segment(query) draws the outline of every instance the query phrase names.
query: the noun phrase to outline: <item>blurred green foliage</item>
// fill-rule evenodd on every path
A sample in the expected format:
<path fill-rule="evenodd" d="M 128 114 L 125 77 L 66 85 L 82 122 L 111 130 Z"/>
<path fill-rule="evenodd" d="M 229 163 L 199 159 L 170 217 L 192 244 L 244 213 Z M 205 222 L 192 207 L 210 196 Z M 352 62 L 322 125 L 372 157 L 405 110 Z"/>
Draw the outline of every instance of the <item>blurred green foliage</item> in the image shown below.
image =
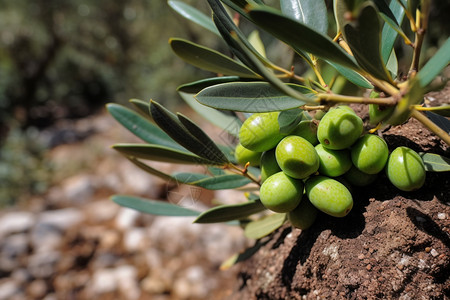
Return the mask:
<path fill-rule="evenodd" d="M 189 24 L 170 9 L 165 1 L 155 0 L 108 1 L 80 0 L 38 0 L 34 1 L 20 0 L 0 0 L 0 98 L 1 118 L 3 122 L 12 116 L 25 127 L 31 125 L 46 126 L 56 118 L 85 116 L 97 107 L 111 101 L 123 102 L 131 98 L 149 99 L 154 97 L 163 102 L 172 102 L 176 99 L 175 88 L 179 84 L 200 76 L 194 68 L 186 66 L 172 55 L 167 41 L 170 36 L 185 36 L 198 41 L 200 28 Z"/>

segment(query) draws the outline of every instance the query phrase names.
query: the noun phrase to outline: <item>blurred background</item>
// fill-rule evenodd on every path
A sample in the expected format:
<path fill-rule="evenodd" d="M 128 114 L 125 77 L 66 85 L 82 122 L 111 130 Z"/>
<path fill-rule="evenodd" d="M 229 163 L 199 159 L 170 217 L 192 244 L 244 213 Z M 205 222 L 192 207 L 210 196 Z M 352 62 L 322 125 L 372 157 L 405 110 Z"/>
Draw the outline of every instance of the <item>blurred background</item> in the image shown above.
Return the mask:
<path fill-rule="evenodd" d="M 109 196 L 116 193 L 137 195 L 155 199 L 167 199 L 169 194 L 177 196 L 176 201 L 195 202 L 201 209 L 213 199 L 223 202 L 240 200 L 241 194 L 190 190 L 184 186 L 171 186 L 141 171 L 110 149 L 111 144 L 122 142 L 138 142 L 106 113 L 104 106 L 108 101 L 127 105 L 128 99 L 157 100 L 170 109 L 193 115 L 176 94 L 176 86 L 212 75 L 185 64 L 172 53 L 168 43 L 169 37 L 181 37 L 228 53 L 217 37 L 176 14 L 165 1 L 148 0 L 107 1 L 103 0 L 0 0 L 0 299 L 203 299 L 220 298 L 229 293 L 237 270 L 218 271 L 223 261 L 249 244 L 238 229 L 219 225 L 191 225 L 192 220 L 145 216 L 117 206 L 109 200 Z M 430 57 L 449 32 L 449 20 L 446 14 L 450 8 L 448 1 L 435 1 L 424 57 Z M 286 48 L 263 35 L 270 59 L 282 64 L 286 64 Z M 207 1 L 185 1 L 203 11 L 208 13 Z M 399 46 L 397 56 L 407 58 L 410 52 Z M 220 134 L 217 130 L 201 123 L 208 133 Z M 160 168 L 174 168 L 163 164 Z M 332 1 L 326 1 L 330 9 Z M 193 116 L 197 122 L 205 122 Z"/>

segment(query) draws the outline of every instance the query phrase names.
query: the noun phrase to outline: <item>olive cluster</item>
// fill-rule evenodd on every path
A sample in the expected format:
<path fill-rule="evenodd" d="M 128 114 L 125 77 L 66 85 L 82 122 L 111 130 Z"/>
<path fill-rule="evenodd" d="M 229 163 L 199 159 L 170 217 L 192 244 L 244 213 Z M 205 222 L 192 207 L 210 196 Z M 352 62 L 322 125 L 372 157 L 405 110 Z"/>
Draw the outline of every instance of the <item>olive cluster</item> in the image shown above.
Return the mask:
<path fill-rule="evenodd" d="M 261 171 L 260 200 L 266 208 L 279 213 L 288 213 L 288 218 L 293 226 L 303 229 L 308 228 L 315 220 L 318 210 L 335 217 L 345 217 L 353 207 L 353 199 L 348 185 L 365 186 L 373 182 L 384 168 L 388 178 L 399 190 L 410 191 L 420 188 L 425 182 L 425 170 L 423 162 L 418 154 L 411 149 L 404 147 L 396 148 L 390 155 L 386 142 L 377 135 L 363 133 L 363 122 L 349 106 L 339 106 L 328 111 L 320 120 L 309 120 L 300 122 L 288 135 L 280 133 L 278 120 L 279 112 L 255 113 L 244 122 L 239 133 L 240 142 L 236 148 L 235 155 L 237 162 L 243 165 L 259 166 Z"/>

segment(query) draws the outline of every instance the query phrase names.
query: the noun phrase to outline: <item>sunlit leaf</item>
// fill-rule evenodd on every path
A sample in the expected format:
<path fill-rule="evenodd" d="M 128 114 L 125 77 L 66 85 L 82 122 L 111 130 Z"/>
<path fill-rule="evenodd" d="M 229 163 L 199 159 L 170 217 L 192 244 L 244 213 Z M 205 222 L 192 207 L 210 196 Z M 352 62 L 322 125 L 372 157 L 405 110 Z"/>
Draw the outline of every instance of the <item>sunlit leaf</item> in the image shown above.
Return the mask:
<path fill-rule="evenodd" d="M 187 104 L 193 109 L 208 121 L 236 137 L 238 136 L 239 130 L 243 122 L 233 113 L 227 114 L 218 110 L 201 104 L 195 99 L 193 94 L 179 92 L 180 95 Z"/>
<path fill-rule="evenodd" d="M 306 102 L 287 96 L 271 85 L 264 82 L 236 82 L 221 84 L 206 88 L 196 95 L 196 99 L 201 103 L 207 106 L 214 107 L 220 109 L 247 112 L 265 112 L 285 110 L 298 107 L 305 104 Z M 312 92 L 308 88 L 296 85 L 288 85 L 292 88 L 299 92 L 306 94 Z"/>
<path fill-rule="evenodd" d="M 350 56 L 327 36 L 301 23 L 283 15 L 275 10 L 266 8 L 251 9 L 249 13 L 255 23 L 262 28 L 276 37 L 295 48 L 297 48 L 312 54 L 320 58 L 329 60 L 353 69 L 359 69 L 351 56 Z"/>
<path fill-rule="evenodd" d="M 426 87 L 450 62 L 450 38 L 447 38 L 447 40 L 432 57 L 422 68 L 417 74 L 416 78 L 419 80 L 421 87 Z"/>
<path fill-rule="evenodd" d="M 381 38 L 381 31 L 380 22 L 376 8 L 369 2 L 362 5 L 358 18 L 353 22 L 346 24 L 343 29 L 344 36 L 355 58 L 360 66 L 366 71 L 375 77 L 384 80 L 388 82 L 393 83 L 389 73 L 381 56 L 381 46 L 380 42 Z"/>
<path fill-rule="evenodd" d="M 308 26 L 325 35 L 327 34 L 328 24 L 328 18 L 326 5 L 323 0 L 280 0 L 281 12 L 282 10 L 283 14 L 296 20 Z"/>
<path fill-rule="evenodd" d="M 267 57 L 266 54 L 265 47 L 261 39 L 259 32 L 256 30 L 255 30 L 251 32 L 248 38 L 248 39 L 250 43 L 255 49 L 257 52 L 261 54 L 261 56 L 266 57 Z"/>
<path fill-rule="evenodd" d="M 212 208 L 204 212 L 193 222 L 198 223 L 216 223 L 242 219 L 251 215 L 262 211 L 266 209 L 260 201 L 256 200 L 257 201 L 249 201 L 244 203 L 229 205 L 225 205 L 219 206 Z"/>
<path fill-rule="evenodd" d="M 254 239 L 259 239 L 270 234 L 283 225 L 286 219 L 286 214 L 272 214 L 255 221 L 249 222 L 245 228 L 244 233 L 246 237 Z"/>
<path fill-rule="evenodd" d="M 217 30 L 211 17 L 206 15 L 197 9 L 191 6 L 184 2 L 180 1 L 169 0 L 168 3 L 170 7 L 171 7 L 178 13 L 187 19 L 220 36 L 220 34 Z"/>
<path fill-rule="evenodd" d="M 158 127 L 137 113 L 123 106 L 118 104 L 111 103 L 107 105 L 108 112 L 121 124 L 131 132 L 144 141 L 148 143 L 160 145 L 165 146 L 183 151 L 187 151 L 174 141 L 174 140 Z"/>
<path fill-rule="evenodd" d="M 442 156 L 437 154 L 429 153 L 419 153 L 424 163 L 426 172 L 427 171 L 434 172 L 446 172 L 450 171 L 450 158 Z"/>
<path fill-rule="evenodd" d="M 332 66 L 334 68 L 343 76 L 356 85 L 357 85 L 364 88 L 369 89 L 373 88 L 373 85 L 366 79 L 361 75 L 355 71 L 353 70 L 334 63 L 330 61 L 326 60 L 326 62 Z"/>
<path fill-rule="evenodd" d="M 214 50 L 194 43 L 186 40 L 173 38 L 169 42 L 175 54 L 187 62 L 202 69 L 216 73 L 227 75 L 232 75 L 251 78 L 258 78 L 258 75 L 245 66 L 222 54 Z"/>
<path fill-rule="evenodd" d="M 174 149 L 158 145 L 144 144 L 116 144 L 112 148 L 118 151 L 125 155 L 142 159 L 165 162 L 171 163 L 188 164 L 198 164 L 215 165 L 219 165 L 217 162 L 211 161 L 198 156 L 193 154 L 191 154 Z"/>
<path fill-rule="evenodd" d="M 166 202 L 159 201 L 130 196 L 124 195 L 115 195 L 111 197 L 112 201 L 122 206 L 136 210 L 145 213 L 154 215 L 167 216 L 171 216 L 188 217 L 199 216 L 200 212 L 186 208 Z"/>
<path fill-rule="evenodd" d="M 397 57 L 394 50 L 393 49 L 386 65 L 386 68 L 392 73 L 394 77 L 397 75 L 398 71 L 398 62 Z"/>
<path fill-rule="evenodd" d="M 393 47 L 398 34 L 392 27 L 385 23 L 382 30 L 381 49 L 381 54 L 384 62 L 387 63 L 390 56 L 393 50 Z M 395 17 L 397 24 L 401 24 L 403 20 L 405 13 L 403 8 L 398 1 L 391 1 L 389 7 L 391 11 Z"/>

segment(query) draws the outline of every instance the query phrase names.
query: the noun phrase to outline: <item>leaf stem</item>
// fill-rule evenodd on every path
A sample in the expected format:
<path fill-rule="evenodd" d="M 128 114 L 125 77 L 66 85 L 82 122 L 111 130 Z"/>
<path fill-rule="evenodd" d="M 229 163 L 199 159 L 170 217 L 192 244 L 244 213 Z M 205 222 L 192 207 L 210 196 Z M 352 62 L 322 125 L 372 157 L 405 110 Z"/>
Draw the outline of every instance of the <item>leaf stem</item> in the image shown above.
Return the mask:
<path fill-rule="evenodd" d="M 261 186 L 261 184 L 259 180 L 255 178 L 252 174 L 248 172 L 248 169 L 249 163 L 246 164 L 244 168 L 245 169 L 241 169 L 237 166 L 231 163 L 227 165 L 224 167 L 232 169 L 229 171 L 237 171 L 237 173 L 244 176 L 248 178 L 252 181 L 260 186 Z"/>
<path fill-rule="evenodd" d="M 415 118 L 431 131 L 434 133 L 443 140 L 446 144 L 450 146 L 450 135 L 434 123 L 428 118 L 423 114 L 418 111 L 414 108 L 412 108 L 411 111 L 411 117 Z"/>
<path fill-rule="evenodd" d="M 396 105 L 398 101 L 394 97 L 380 98 L 370 98 L 364 97 L 348 96 L 332 94 L 324 93 L 320 93 L 316 95 L 321 103 L 335 102 L 338 103 L 349 103 L 372 104 L 376 104 L 388 106 L 392 106 Z"/>
<path fill-rule="evenodd" d="M 430 1 L 423 1 L 422 11 L 417 10 L 416 16 L 417 18 L 416 23 L 417 29 L 415 32 L 415 39 L 413 57 L 408 75 L 410 77 L 414 77 L 419 70 L 419 65 L 421 50 L 423 43 L 426 31 L 427 31 L 428 23 Z"/>
<path fill-rule="evenodd" d="M 414 18 L 411 14 L 407 8 L 401 0 L 397 0 L 397 2 L 401 5 L 404 10 L 406 16 L 410 22 L 411 30 L 414 32 L 418 31 L 417 30 L 417 29 Z"/>

